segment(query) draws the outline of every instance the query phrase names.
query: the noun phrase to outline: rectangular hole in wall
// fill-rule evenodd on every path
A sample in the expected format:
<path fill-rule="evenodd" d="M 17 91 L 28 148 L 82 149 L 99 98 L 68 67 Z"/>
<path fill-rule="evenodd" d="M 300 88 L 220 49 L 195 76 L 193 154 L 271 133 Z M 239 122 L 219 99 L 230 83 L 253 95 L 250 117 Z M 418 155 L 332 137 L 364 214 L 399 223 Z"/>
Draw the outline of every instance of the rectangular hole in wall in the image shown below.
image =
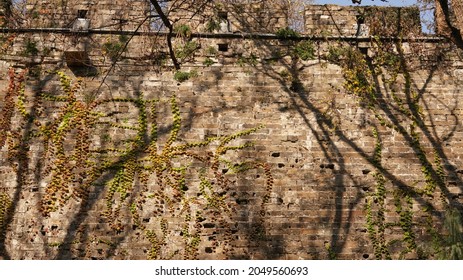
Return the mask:
<path fill-rule="evenodd" d="M 84 18 L 82 19 L 86 18 L 86 17 L 88 10 L 83 10 L 79 9 L 77 13 L 77 17 L 80 18 Z"/>
<path fill-rule="evenodd" d="M 366 47 L 359 47 L 359 50 L 363 55 L 368 56 L 368 48 Z"/>
<path fill-rule="evenodd" d="M 228 44 L 226 43 L 221 43 L 223 44 L 218 44 L 218 50 L 221 52 L 227 52 L 229 48 Z"/>
<path fill-rule="evenodd" d="M 223 11 L 219 11 L 217 14 L 217 15 L 220 20 L 227 20 L 228 18 L 228 13 Z"/>

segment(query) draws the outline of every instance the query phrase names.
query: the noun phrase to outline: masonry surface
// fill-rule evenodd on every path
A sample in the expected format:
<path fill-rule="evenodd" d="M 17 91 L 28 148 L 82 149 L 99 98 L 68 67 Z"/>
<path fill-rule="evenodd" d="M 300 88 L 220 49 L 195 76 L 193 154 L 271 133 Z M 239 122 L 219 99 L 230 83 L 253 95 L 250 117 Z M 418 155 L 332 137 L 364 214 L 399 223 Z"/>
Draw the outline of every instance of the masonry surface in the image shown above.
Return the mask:
<path fill-rule="evenodd" d="M 48 17 L 52 1 L 31 1 L 29 9 L 37 14 L 30 27 L 17 31 L 3 29 L 0 65 L 0 231 L 0 257 L 15 259 L 312 259 L 438 258 L 432 247 L 437 236 L 442 232 L 443 213 L 450 206 L 460 209 L 463 201 L 463 166 L 462 85 L 463 63 L 460 52 L 442 38 L 426 37 L 418 32 L 419 21 L 408 24 L 404 35 L 397 28 L 362 20 L 372 10 L 333 6 L 311 6 L 306 8 L 306 37 L 284 38 L 272 35 L 286 24 L 277 13 L 262 24 L 234 22 L 236 10 L 229 9 L 230 34 L 215 31 L 213 38 L 201 38 L 207 22 L 199 20 L 189 36 L 178 34 L 174 42 L 180 54 L 194 44 L 192 52 L 181 57 L 182 69 L 174 72 L 165 47 L 165 36 L 154 36 L 145 23 L 134 37 L 130 33 L 138 27 L 131 20 L 147 8 L 142 0 L 128 13 L 123 1 L 102 1 L 97 5 L 70 6 L 62 16 Z M 64 30 L 78 9 L 89 10 L 90 28 L 88 32 Z M 255 39 L 239 35 L 247 23 L 254 26 Z M 391 17 L 396 19 L 400 13 L 394 10 Z M 296 51 L 306 45 L 302 55 Z M 383 18 L 391 18 L 383 10 Z"/>

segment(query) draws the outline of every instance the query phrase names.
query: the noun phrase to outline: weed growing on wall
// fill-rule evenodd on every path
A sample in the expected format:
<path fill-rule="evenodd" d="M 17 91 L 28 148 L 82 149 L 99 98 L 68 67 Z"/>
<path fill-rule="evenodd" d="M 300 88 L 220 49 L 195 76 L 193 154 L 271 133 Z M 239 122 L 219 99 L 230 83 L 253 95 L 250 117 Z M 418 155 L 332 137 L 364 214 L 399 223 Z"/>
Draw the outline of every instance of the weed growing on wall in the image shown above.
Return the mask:
<path fill-rule="evenodd" d="M 192 57 L 196 51 L 200 48 L 200 45 L 195 41 L 188 41 L 183 44 L 179 45 L 175 50 L 175 54 L 178 59 L 182 60 L 186 60 L 192 58 Z"/>
<path fill-rule="evenodd" d="M 445 216 L 444 227 L 447 231 L 442 241 L 442 245 L 440 247 L 439 258 L 446 260 L 450 259 L 455 260 L 463 260 L 463 231 L 462 218 L 461 214 L 456 208 L 450 208 L 446 211 Z"/>
<path fill-rule="evenodd" d="M 174 80 L 175 80 L 181 83 L 186 81 L 190 79 L 191 78 L 197 77 L 198 75 L 197 71 L 193 70 L 188 72 L 186 71 L 176 71 L 174 74 Z"/>
<path fill-rule="evenodd" d="M 288 27 L 279 29 L 276 33 L 275 33 L 278 38 L 284 39 L 295 38 L 299 38 L 300 36 L 300 34 L 296 31 Z"/>
<path fill-rule="evenodd" d="M 309 60 L 314 58 L 315 56 L 315 48 L 313 42 L 308 40 L 306 40 L 297 43 L 294 48 L 294 55 L 302 60 Z"/>
<path fill-rule="evenodd" d="M 185 38 L 188 37 L 190 37 L 192 33 L 191 27 L 185 24 L 181 24 L 174 27 L 174 31 L 177 35 L 177 36 Z"/>
<path fill-rule="evenodd" d="M 39 52 L 38 48 L 37 47 L 37 42 L 34 41 L 30 39 L 27 39 L 24 45 L 24 47 L 22 53 L 23 56 L 36 56 Z"/>
<path fill-rule="evenodd" d="M 107 56 L 113 61 L 117 59 L 121 54 L 122 51 L 128 40 L 128 37 L 124 35 L 119 35 L 121 36 L 118 36 L 117 40 L 115 40 L 111 38 L 109 39 L 103 44 L 102 49 L 103 55 Z"/>
<path fill-rule="evenodd" d="M 207 67 L 211 66 L 215 63 L 213 59 L 212 61 L 212 59 L 208 57 L 209 58 L 207 58 L 203 61 L 203 65 L 205 65 Z"/>

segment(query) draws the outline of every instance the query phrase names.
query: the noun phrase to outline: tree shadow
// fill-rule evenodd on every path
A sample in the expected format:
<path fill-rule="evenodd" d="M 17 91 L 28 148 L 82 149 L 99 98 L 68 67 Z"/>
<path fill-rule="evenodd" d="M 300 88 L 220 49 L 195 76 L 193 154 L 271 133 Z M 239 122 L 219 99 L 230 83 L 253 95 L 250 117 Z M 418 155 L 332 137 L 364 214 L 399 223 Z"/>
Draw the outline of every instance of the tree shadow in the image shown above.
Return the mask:
<path fill-rule="evenodd" d="M 412 197 L 421 209 L 434 209 L 429 213 L 437 222 L 436 226 L 442 225 L 443 213 L 447 206 L 461 208 L 458 194 L 448 189 L 449 184 L 457 186 L 461 190 L 462 183 L 457 173 L 457 168 L 443 148 L 444 141 L 450 138 L 458 130 L 457 99 L 453 105 L 444 104 L 436 96 L 436 101 L 442 104 L 452 120 L 447 135 L 439 136 L 433 121 L 433 112 L 429 107 L 429 102 L 425 99 L 436 86 L 436 74 L 441 75 L 451 61 L 438 61 L 432 65 L 424 65 L 411 57 L 413 53 L 404 53 L 402 43 L 396 39 L 394 44 L 401 74 L 405 82 L 402 90 L 404 97 L 403 102 L 398 102 L 395 95 L 397 85 L 386 84 L 390 74 L 371 74 L 371 81 L 373 96 L 356 96 L 360 102 L 354 105 L 374 116 L 360 122 L 360 129 L 366 125 L 380 132 L 381 138 L 387 139 L 391 132 L 400 134 L 406 146 L 414 153 L 406 159 L 418 160 L 420 166 L 429 172 L 426 179 L 413 179 L 438 186 L 439 192 L 423 196 L 423 190 L 415 187 L 413 181 L 394 170 L 387 162 L 378 165 L 375 161 L 372 147 L 363 148 L 350 137 L 348 132 L 340 128 L 339 120 L 334 119 L 321 110 L 314 93 L 310 92 L 316 87 L 306 80 L 305 70 L 318 64 L 328 68 L 332 62 L 327 57 L 325 45 L 325 53 L 318 56 L 318 63 L 315 59 L 307 63 L 301 62 L 287 51 L 286 59 L 281 60 L 285 69 L 278 72 L 274 66 L 264 64 L 269 58 L 261 58 L 262 64 L 255 67 L 255 71 L 266 75 L 273 80 L 280 82 L 281 88 L 287 95 L 293 108 L 300 116 L 317 141 L 326 161 L 319 166 L 331 168 L 338 173 L 332 175 L 334 191 L 332 222 L 332 234 L 329 245 L 333 252 L 346 257 L 343 252 L 347 238 L 339 241 L 340 236 L 348 236 L 354 228 L 356 233 L 367 232 L 366 223 L 360 227 L 351 222 L 358 205 L 363 204 L 366 195 L 365 191 L 359 190 L 354 198 L 348 201 L 343 197 L 349 184 L 358 188 L 367 183 L 366 190 L 375 182 L 359 180 L 359 176 L 354 176 L 351 169 L 346 168 L 344 150 L 337 147 L 346 145 L 356 153 L 381 174 L 392 184 L 391 193 L 399 189 Z M 254 42 L 265 56 L 274 53 L 276 42 L 266 41 Z M 428 70 L 424 82 L 417 87 L 416 74 L 420 69 L 410 69 L 410 63 Z M 363 47 L 357 50 L 366 62 L 371 73 L 379 73 Z M 417 132 L 409 129 L 407 121 L 415 120 L 417 129 L 425 137 L 417 139 Z M 436 53 L 429 54 L 428 58 L 434 56 L 441 57 L 449 50 L 435 45 Z M 428 214 L 417 214 L 413 227 L 427 228 L 420 216 Z M 436 156 L 432 158 L 428 155 L 429 148 L 422 148 L 429 143 Z M 425 42 L 410 42 L 409 44 L 417 48 L 426 44 Z M 332 88 L 342 94 L 351 94 L 340 86 L 336 88 Z M 373 53 L 377 52 L 373 46 L 377 43 L 373 40 L 369 43 Z M 438 199 L 441 192 L 448 205 Z M 290 81 L 284 77 L 283 72 L 289 73 Z M 421 170 L 417 169 L 415 176 L 419 178 Z M 325 44 L 341 44 L 338 42 L 332 41 Z M 363 132 L 364 137 L 372 136 L 367 132 Z M 367 174 L 371 171 L 364 168 L 363 173 Z M 326 42 L 317 41 L 319 47 Z M 424 236 L 431 233 L 428 227 Z M 355 49 L 354 45 L 343 45 Z M 430 118 L 431 126 L 425 119 Z M 309 118 L 312 113 L 317 118 Z M 401 106 L 406 105 L 406 111 Z M 394 53 L 393 48 L 388 51 Z M 338 80 L 332 83 L 339 84 Z M 327 80 L 327 85 L 332 82 Z M 331 217 L 330 212 L 326 216 Z M 409 255 L 413 258 L 417 255 Z"/>
<path fill-rule="evenodd" d="M 14 134 L 14 127 L 4 133 L 9 132 L 18 137 L 18 144 L 16 148 L 10 146 L 10 153 L 7 160 L 15 172 L 16 181 L 11 201 L 5 210 L 0 235 L 0 256 L 4 259 L 11 259 L 11 256 L 8 252 L 6 245 L 9 229 L 13 223 L 19 202 L 22 198 L 27 186 L 30 186 L 29 177 L 30 173 L 30 157 L 29 152 L 32 140 L 31 136 L 33 132 L 34 120 L 40 113 L 37 109 L 39 107 L 41 90 L 47 82 L 51 80 L 54 75 L 46 75 L 42 80 L 35 82 L 32 99 L 30 108 L 24 108 L 24 110 L 30 109 L 28 112 L 24 111 L 20 121 L 21 132 L 17 134 Z M 27 78 L 26 70 L 22 70 L 22 74 L 16 73 L 20 76 L 19 81 L 13 79 L 10 83 L 17 83 L 13 93 L 18 95 L 24 85 L 30 82 Z M 34 174 L 35 179 L 39 182 L 39 175 L 42 167 L 38 161 Z M 36 187 L 31 186 L 29 191 L 36 192 Z M 12 71 L 17 72 L 18 69 L 12 68 Z M 3 109 L 7 111 L 6 105 Z M 12 120 L 6 120 L 8 123 Z"/>
<path fill-rule="evenodd" d="M 222 98 L 228 88 L 221 83 L 229 78 L 220 67 L 205 71 L 211 80 L 188 84 L 150 86 L 149 98 L 142 96 L 142 79 L 132 82 L 132 88 L 121 87 L 118 91 L 105 90 L 108 97 L 103 108 L 107 119 L 100 130 L 101 154 L 117 151 L 110 161 L 102 155 L 95 163 L 104 165 L 85 189 L 80 181 L 72 191 L 78 202 L 71 205 L 69 223 L 64 230 L 64 238 L 54 253 L 48 248 L 49 242 L 44 242 L 44 251 L 57 259 L 88 258 L 130 258 L 129 254 L 124 255 L 125 245 L 135 240 L 140 241 L 140 251 L 153 257 L 182 258 L 176 252 L 171 255 L 158 253 L 160 248 L 171 250 L 167 237 L 182 241 L 188 251 L 183 258 L 197 257 L 196 238 L 207 238 L 206 253 L 214 253 L 221 241 L 238 249 L 221 252 L 224 257 L 236 259 L 278 259 L 284 256 L 310 258 L 368 258 L 372 251 L 377 258 L 389 257 L 374 244 L 370 248 L 368 238 L 378 239 L 381 246 L 394 253 L 394 245 L 385 232 L 390 229 L 417 235 L 420 228 L 425 241 L 431 234 L 426 226 L 440 225 L 445 207 L 461 208 L 460 196 L 449 186 L 462 190 L 460 172 L 447 148 L 459 133 L 458 99 L 452 104 L 446 104 L 437 97 L 427 99 L 438 75 L 448 66 L 445 60 L 430 66 L 424 66 L 410 57 L 413 52 L 406 52 L 400 39 L 384 42 L 392 56 L 391 64 L 377 62 L 381 39 L 370 39 L 367 49 L 355 40 L 345 43 L 312 39 L 319 56 L 304 62 L 293 52 L 297 43 L 308 38 L 290 38 L 278 40 L 251 40 L 263 57 L 254 59 L 252 49 L 246 53 L 242 70 L 248 77 L 248 85 L 239 85 L 236 90 L 244 101 L 237 102 Z M 141 172 L 133 176 L 124 205 L 107 207 L 108 214 L 97 219 L 92 215 L 100 215 L 106 199 L 113 206 L 124 193 L 119 189 L 113 192 L 118 196 L 107 196 L 114 180 L 125 180 L 119 173 L 129 169 L 132 160 L 143 161 L 158 139 L 166 140 L 155 148 L 165 148 L 177 124 L 168 119 L 169 106 L 160 110 L 160 116 L 150 116 L 147 128 L 139 129 L 146 120 L 146 99 L 168 98 L 187 92 L 193 91 L 181 101 L 188 105 L 181 109 L 183 123 L 176 141 L 183 145 L 195 130 L 200 118 L 217 118 L 221 113 L 232 112 L 233 118 L 250 109 L 249 103 L 255 102 L 260 106 L 275 106 L 271 109 L 287 118 L 288 127 L 300 125 L 299 132 L 285 135 L 280 140 L 287 152 L 302 149 L 300 162 L 292 163 L 286 154 L 287 162 L 279 162 L 280 151 L 269 151 L 267 147 L 253 147 L 258 159 L 265 158 L 264 153 L 270 153 L 276 170 L 271 175 L 280 181 L 279 189 L 272 191 L 265 203 L 266 192 L 248 188 L 250 183 L 261 180 L 255 172 L 235 178 L 226 174 L 231 167 L 222 162 L 213 165 L 205 159 L 210 154 L 198 153 L 192 164 L 218 172 L 193 174 L 196 183 L 201 182 L 203 174 L 210 175 L 216 187 L 228 179 L 235 191 L 226 196 L 210 187 L 210 191 L 181 189 L 185 193 L 212 201 L 217 194 L 234 202 L 235 212 L 227 219 L 203 217 L 197 212 L 186 223 L 196 226 L 198 236 L 191 227 L 163 229 L 162 214 L 196 208 L 179 200 L 167 211 L 167 197 L 153 191 L 154 204 L 160 201 L 154 210 L 142 205 L 140 193 L 146 192 Z M 33 123 L 31 118 L 25 125 L 18 150 L 17 182 L 7 226 L 12 223 L 30 165 L 28 161 L 29 139 Z M 410 196 L 418 208 L 411 224 L 388 221 L 404 218 L 408 208 L 397 210 L 391 204 L 403 203 Z M 443 124 L 433 119 L 436 104 L 440 104 L 451 123 L 444 134 L 437 128 Z M 221 124 L 214 124 L 199 140 L 223 136 Z M 114 146 L 103 138 L 113 129 L 125 136 Z M 239 91 L 248 86 L 260 94 L 277 89 L 276 95 L 246 96 Z M 329 47 L 335 46 L 349 50 L 336 59 L 329 57 Z M 216 91 L 215 100 L 207 107 L 202 93 Z M 5 258 L 11 258 L 5 247 L 5 234 L 1 234 L 0 250 Z M 409 63 L 428 69 L 422 83 L 416 76 L 420 71 Z M 209 214 L 218 215 L 227 208 L 221 205 L 208 208 Z M 406 256 L 414 245 L 407 240 L 400 240 Z M 40 161 L 35 170 L 35 184 L 42 180 Z M 118 79 L 106 82 L 108 89 L 118 88 Z M 253 156 L 239 150 L 238 157 L 252 160 Z M 381 182 L 387 186 L 387 195 L 380 197 Z M 136 139 L 135 144 L 124 150 L 125 141 Z M 306 192 L 315 194 L 318 201 L 305 197 Z M 356 81 L 361 83 L 350 89 L 345 85 Z M 294 232 L 309 232 L 308 236 L 294 236 Z M 30 115 L 34 116 L 37 102 L 35 98 Z M 115 215 L 120 219 L 121 229 L 113 219 Z M 258 119 L 239 125 L 252 126 Z M 139 125 L 134 133 L 128 124 Z M 362 65 L 361 71 L 353 72 L 358 64 Z M 398 160 L 406 167 L 394 167 Z M 159 176 L 154 180 L 175 180 Z M 285 186 L 284 179 L 296 179 Z M 222 234 L 225 238 L 219 241 L 213 239 Z M 375 220 L 369 226 L 368 214 Z M 168 186 L 172 192 L 179 191 L 173 186 Z M 322 225 L 306 228 L 315 222 Z M 358 248 L 352 248 L 352 238 Z M 439 55 L 448 51 L 441 48 Z M 50 107 L 46 114 L 53 115 Z M 70 130 L 71 138 L 77 133 Z M 392 213 L 384 216 L 385 209 Z M 42 85 L 51 79 L 47 76 Z M 348 73 L 355 75 L 349 80 Z M 364 211 L 363 206 L 372 208 Z"/>

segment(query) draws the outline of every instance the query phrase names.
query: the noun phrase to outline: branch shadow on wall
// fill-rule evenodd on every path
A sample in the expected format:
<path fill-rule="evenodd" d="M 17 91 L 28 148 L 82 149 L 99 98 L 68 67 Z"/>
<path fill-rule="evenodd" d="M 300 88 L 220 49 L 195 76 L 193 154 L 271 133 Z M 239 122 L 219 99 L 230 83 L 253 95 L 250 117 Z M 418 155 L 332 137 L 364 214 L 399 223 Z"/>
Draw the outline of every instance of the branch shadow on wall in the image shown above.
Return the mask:
<path fill-rule="evenodd" d="M 428 92 L 427 88 L 437 73 L 442 73 L 449 61 L 437 61 L 430 65 L 425 65 L 428 75 L 421 87 L 417 86 L 412 76 L 410 68 L 409 61 L 415 61 L 408 55 L 404 53 L 402 45 L 397 42 L 394 46 L 398 51 L 397 56 L 401 74 L 405 80 L 403 89 L 405 109 L 396 104 L 395 93 L 383 85 L 388 78 L 384 75 L 371 75 L 374 96 L 356 96 L 360 102 L 358 106 L 373 116 L 378 115 L 380 119 L 373 117 L 368 119 L 365 124 L 369 125 L 378 131 L 383 131 L 385 136 L 394 131 L 400 134 L 406 144 L 413 152 L 412 158 L 419 161 L 420 166 L 427 171 L 428 177 L 422 180 L 427 184 L 435 184 L 443 195 L 449 206 L 441 206 L 435 193 L 425 196 L 419 188 L 415 188 L 411 182 L 390 168 L 375 162 L 374 155 L 349 136 L 334 119 L 321 110 L 317 100 L 311 97 L 311 91 L 303 77 L 304 69 L 314 67 L 310 63 L 322 64 L 331 63 L 323 56 L 318 58 L 318 62 L 300 63 L 293 55 L 287 62 L 285 67 L 291 78 L 290 83 L 271 66 L 256 67 L 256 72 L 261 72 L 275 80 L 279 80 L 291 103 L 315 138 L 327 161 L 323 166 L 334 163 L 341 176 L 334 175 L 335 182 L 330 188 L 336 188 L 333 204 L 334 213 L 325 215 L 332 222 L 331 239 L 328 244 L 333 253 L 341 256 L 350 232 L 353 230 L 367 233 L 367 229 L 353 223 L 353 209 L 366 198 L 365 190 L 359 190 L 355 198 L 348 201 L 343 198 L 347 186 L 353 182 L 353 188 L 360 188 L 365 182 L 359 181 L 346 167 L 343 152 L 337 147 L 342 143 L 349 147 L 387 179 L 392 185 L 391 192 L 399 191 L 411 196 L 422 209 L 431 209 L 431 215 L 441 227 L 443 220 L 442 211 L 449 207 L 461 208 L 460 196 L 448 190 L 449 185 L 458 186 L 461 192 L 463 183 L 457 173 L 458 168 L 451 162 L 443 146 L 459 129 L 459 119 L 455 112 L 459 100 L 455 98 L 455 105 L 443 104 L 437 96 L 435 100 L 445 107 L 446 113 L 452 120 L 447 135 L 439 136 L 433 123 L 433 112 L 429 109 Z M 419 139 L 414 131 L 405 126 L 413 121 L 425 139 Z M 368 69 L 373 73 L 378 73 L 377 66 L 372 64 L 370 58 L 364 53 L 363 58 L 368 62 Z M 429 143 L 438 160 L 430 159 L 426 154 L 430 149 L 423 149 L 424 143 Z M 272 54 L 272 45 L 260 42 L 259 48 Z M 446 48 L 439 50 L 428 57 L 443 57 Z M 414 225 L 427 226 L 419 214 Z M 371 249 L 365 249 L 369 252 L 363 254 L 363 258 L 369 258 Z M 418 103 L 423 104 L 427 114 L 422 112 Z M 342 89 L 338 89 L 340 94 L 351 94 Z M 426 123 L 426 117 L 430 118 L 431 126 Z M 421 257 L 413 254 L 408 256 L 412 258 Z M 425 234 L 429 241 L 430 230 Z M 316 116 L 315 120 L 310 118 L 311 113 Z M 391 257 L 379 254 L 375 257 Z M 432 253 L 426 257 L 436 257 Z M 291 56 L 289 50 L 286 56 Z M 444 169 L 446 175 L 441 174 Z M 350 180 L 345 180 L 345 175 Z M 408 247 L 405 251 L 411 251 Z M 347 216 L 347 220 L 342 219 Z"/>
<path fill-rule="evenodd" d="M 31 136 L 33 132 L 34 120 L 41 113 L 36 109 L 39 108 L 41 90 L 47 82 L 51 80 L 55 76 L 51 74 L 46 76 L 38 82 L 34 83 L 34 92 L 32 105 L 26 115 L 23 115 L 21 121 L 21 133 L 16 134 L 12 133 L 12 135 L 16 135 L 18 144 L 16 148 L 10 147 L 10 153 L 6 161 L 12 166 L 14 166 L 16 182 L 13 193 L 12 198 L 8 207 L 3 214 L 3 221 L 0 234 L 0 256 L 4 259 L 11 259 L 11 255 L 7 249 L 6 241 L 8 233 L 17 212 L 19 202 L 26 191 L 35 192 L 38 190 L 36 186 L 30 184 L 29 177 L 31 165 L 29 152 L 32 140 Z M 42 168 L 41 161 L 36 163 L 34 174 L 34 178 L 38 183 Z M 24 83 L 29 83 L 23 79 L 26 79 L 27 72 L 22 69 L 22 74 L 16 73 L 18 76 L 25 75 L 17 86 L 15 94 L 19 92 Z M 9 83 L 19 83 L 15 79 Z M 12 132 L 12 128 L 4 133 Z M 12 70 L 16 72 L 20 70 L 16 69 Z M 9 108 L 10 111 L 13 112 L 13 108 Z M 42 155 L 36 155 L 39 159 Z M 5 105 L 4 110 L 8 110 Z M 4 120 L 10 122 L 11 120 Z"/>

